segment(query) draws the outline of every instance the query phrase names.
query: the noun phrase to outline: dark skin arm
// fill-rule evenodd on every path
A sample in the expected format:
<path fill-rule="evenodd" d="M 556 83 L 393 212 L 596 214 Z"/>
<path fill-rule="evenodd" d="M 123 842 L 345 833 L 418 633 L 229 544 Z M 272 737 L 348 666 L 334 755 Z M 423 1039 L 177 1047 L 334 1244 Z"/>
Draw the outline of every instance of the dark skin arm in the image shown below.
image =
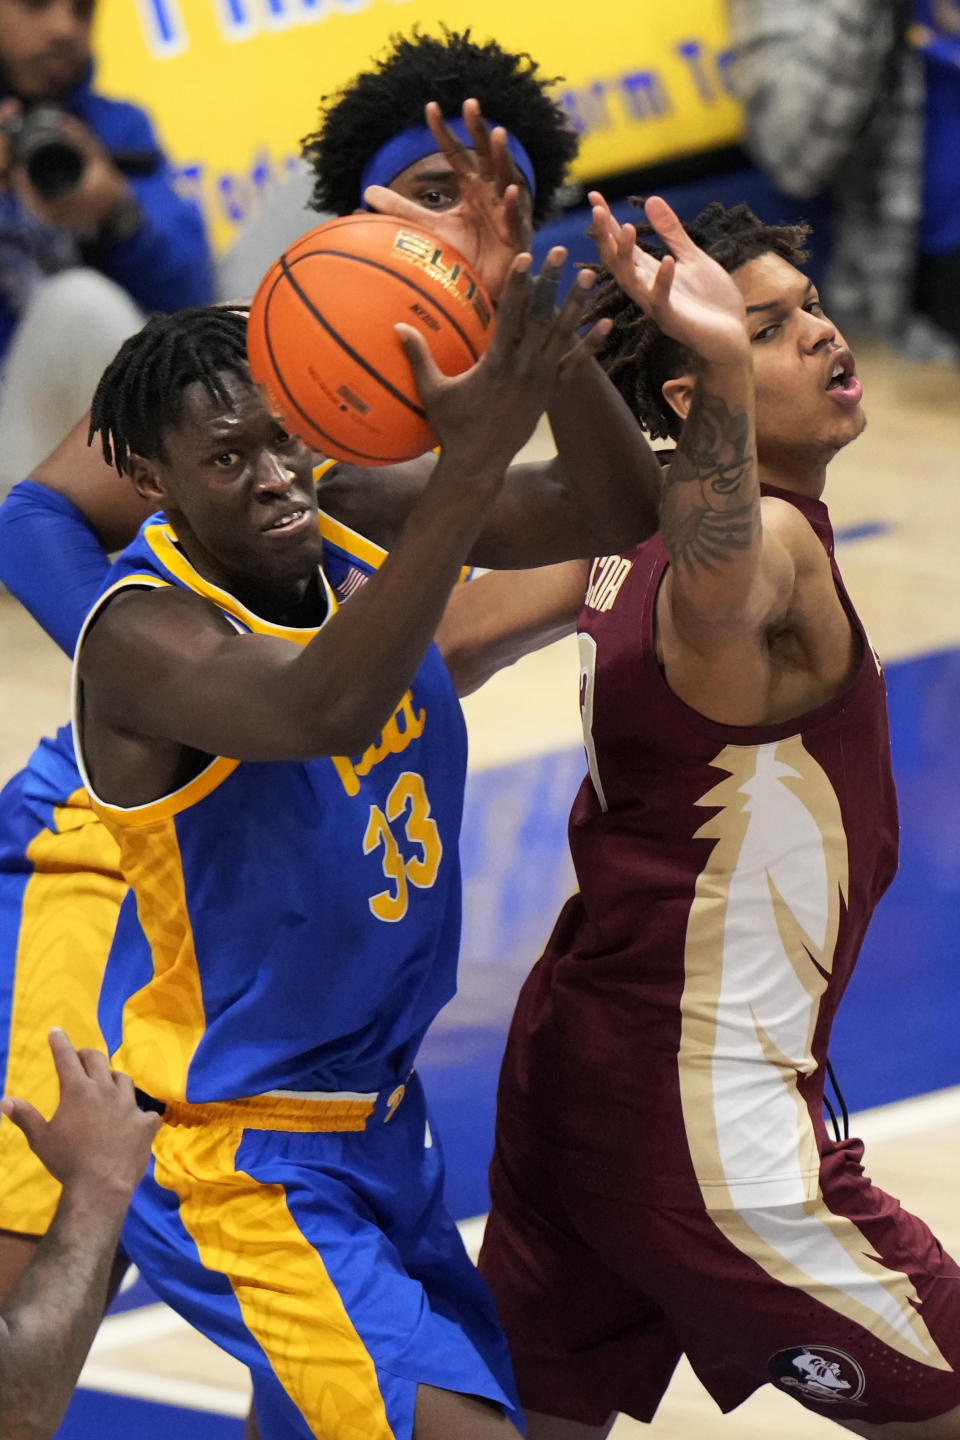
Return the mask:
<path fill-rule="evenodd" d="M 494 674 L 541 647 L 574 632 L 583 603 L 589 566 L 586 561 L 570 561 L 529 571 L 492 571 L 456 589 L 449 599 L 435 637 L 459 696 L 470 695 Z"/>
<path fill-rule="evenodd" d="M 502 481 L 506 457 L 522 446 L 537 420 L 560 359 L 572 342 L 585 288 L 577 283 L 560 313 L 545 322 L 530 319 L 532 286 L 521 259 L 509 287 L 490 350 L 472 371 L 451 380 L 437 375 L 420 349 L 418 332 L 401 328 L 430 418 L 447 443 L 409 526 L 377 574 L 302 649 L 270 636 L 236 635 L 205 600 L 178 589 L 131 593 L 110 605 L 81 650 L 80 674 L 84 695 L 84 741 L 97 786 L 104 798 L 135 805 L 153 797 L 179 776 L 185 749 L 259 761 L 359 753 L 375 739 L 413 678 L 437 626 L 463 560 Z"/>
<path fill-rule="evenodd" d="M 48 1440 L 58 1427 L 103 1314 L 117 1243 L 130 1197 L 145 1168 L 160 1117 L 138 1111 L 130 1078 L 110 1071 L 106 1056 L 90 1050 L 75 1051 L 62 1031 L 52 1031 L 49 1039 L 60 1081 L 60 1105 L 49 1123 L 26 1101 L 5 1098 L 2 1112 L 24 1131 L 32 1148 L 63 1187 L 55 1218 L 0 1317 L 0 1440 Z"/>

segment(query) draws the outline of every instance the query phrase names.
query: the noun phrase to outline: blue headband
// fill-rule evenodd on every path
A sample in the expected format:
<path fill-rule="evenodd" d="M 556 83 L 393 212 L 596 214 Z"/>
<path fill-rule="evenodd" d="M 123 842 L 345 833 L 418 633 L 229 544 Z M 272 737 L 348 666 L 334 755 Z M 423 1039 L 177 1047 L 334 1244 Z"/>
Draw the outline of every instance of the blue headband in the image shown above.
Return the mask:
<path fill-rule="evenodd" d="M 390 139 L 371 156 L 362 172 L 360 187 L 360 203 L 368 186 L 375 184 L 386 186 L 410 165 L 438 151 L 438 142 L 425 124 L 407 128 Z M 508 151 L 524 179 L 533 199 L 537 193 L 533 165 L 525 148 L 510 132 L 506 132 Z M 472 140 L 462 119 L 454 118 L 445 121 L 449 128 L 466 147 L 472 148 Z"/>

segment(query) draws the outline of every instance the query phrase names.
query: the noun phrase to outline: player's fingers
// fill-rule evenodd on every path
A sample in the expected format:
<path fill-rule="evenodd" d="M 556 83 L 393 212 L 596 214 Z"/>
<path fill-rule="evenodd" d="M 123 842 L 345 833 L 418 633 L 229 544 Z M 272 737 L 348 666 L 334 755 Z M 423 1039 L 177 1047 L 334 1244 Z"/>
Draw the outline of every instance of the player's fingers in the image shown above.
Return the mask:
<path fill-rule="evenodd" d="M 402 322 L 394 325 L 394 329 L 403 348 L 412 370 L 417 391 L 422 401 L 426 403 L 435 392 L 440 382 L 444 377 L 436 363 L 421 332 L 414 327 Z"/>
<path fill-rule="evenodd" d="M 528 249 L 532 238 L 532 221 L 529 208 L 522 203 L 521 190 L 518 184 L 510 183 L 503 192 L 504 214 L 506 229 L 510 242 L 518 253 Z"/>
<path fill-rule="evenodd" d="M 110 1077 L 115 1089 L 123 1099 L 135 1100 L 135 1088 L 131 1077 L 123 1072 L 110 1069 Z"/>
<path fill-rule="evenodd" d="M 8 1118 L 23 1132 L 32 1150 L 41 1139 L 48 1123 L 30 1102 L 14 1097 L 4 1097 L 0 1103 L 0 1110 Z"/>
<path fill-rule="evenodd" d="M 678 216 L 665 200 L 658 196 L 651 196 L 644 203 L 644 211 L 648 221 L 676 257 L 696 252 L 697 246 L 687 234 Z"/>
<path fill-rule="evenodd" d="M 424 208 L 417 205 L 411 200 L 382 185 L 375 184 L 365 188 L 362 198 L 368 207 L 376 212 L 412 222 L 423 223 Z"/>
<path fill-rule="evenodd" d="M 496 171 L 493 147 L 493 133 L 482 113 L 479 102 L 471 97 L 464 102 L 462 109 L 463 120 L 474 152 L 476 168 L 482 179 L 489 181 L 496 178 Z"/>
<path fill-rule="evenodd" d="M 109 1063 L 105 1054 L 91 1048 L 85 1047 L 77 1050 L 76 1054 L 85 1072 L 90 1079 L 105 1085 L 111 1083 L 111 1073 Z"/>
<path fill-rule="evenodd" d="M 565 345 L 569 343 L 569 339 L 579 324 L 584 304 L 587 296 L 596 283 L 596 273 L 591 270 L 580 270 L 569 288 L 556 318 L 555 329 L 560 342 Z"/>
<path fill-rule="evenodd" d="M 594 323 L 578 341 L 578 349 L 585 355 L 593 356 L 599 353 L 613 328 L 613 319 L 605 318 Z"/>
<path fill-rule="evenodd" d="M 469 150 L 449 127 L 437 102 L 431 101 L 425 106 L 425 114 L 427 125 L 442 152 L 456 174 L 461 176 L 473 174 L 476 169 Z"/>
<path fill-rule="evenodd" d="M 665 304 L 669 298 L 676 269 L 676 263 L 672 255 L 667 255 L 659 263 L 656 275 L 650 288 L 650 300 L 652 305 Z"/>
<path fill-rule="evenodd" d="M 598 248 L 615 246 L 617 237 L 619 233 L 619 226 L 606 204 L 607 203 L 593 203 L 591 213 L 591 232 Z M 597 200 L 597 192 L 591 192 L 592 199 Z"/>
<path fill-rule="evenodd" d="M 492 175 L 499 195 L 504 195 L 508 186 L 523 184 L 526 189 L 526 181 L 509 150 L 507 132 L 503 127 L 496 127 L 491 133 L 491 149 Z"/>
<path fill-rule="evenodd" d="M 529 252 L 522 252 L 513 259 L 499 302 L 496 326 L 490 348 L 496 357 L 505 347 L 517 344 L 524 334 L 529 307 L 532 287 L 530 272 L 532 257 Z"/>
<path fill-rule="evenodd" d="M 53 1027 L 48 1034 L 48 1041 L 58 1078 L 61 1096 L 70 1085 L 83 1080 L 85 1072 L 78 1053 L 61 1027 Z"/>
<path fill-rule="evenodd" d="M 539 273 L 534 281 L 530 312 L 531 318 L 539 323 L 547 323 L 555 313 L 557 295 L 567 252 L 563 246 L 556 246 L 551 248 L 544 260 Z"/>

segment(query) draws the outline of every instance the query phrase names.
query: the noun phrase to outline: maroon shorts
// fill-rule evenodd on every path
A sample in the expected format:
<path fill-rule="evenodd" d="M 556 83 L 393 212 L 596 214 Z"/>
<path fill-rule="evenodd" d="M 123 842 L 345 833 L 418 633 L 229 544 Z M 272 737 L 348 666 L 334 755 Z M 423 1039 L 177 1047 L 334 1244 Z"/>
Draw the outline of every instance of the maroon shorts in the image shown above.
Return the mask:
<path fill-rule="evenodd" d="M 528 1131 L 502 1126 L 491 1170 L 492 1207 L 480 1260 L 510 1344 L 522 1405 L 531 1410 L 599 1426 L 615 1411 L 650 1421 L 682 1353 L 723 1411 L 730 1411 L 768 1381 L 824 1416 L 875 1424 L 926 1420 L 960 1405 L 960 1271 L 927 1227 L 863 1175 L 861 1142 L 852 1139 L 825 1151 L 821 1171 L 822 1203 L 741 1211 L 653 1206 L 603 1198 L 579 1188 Z"/>

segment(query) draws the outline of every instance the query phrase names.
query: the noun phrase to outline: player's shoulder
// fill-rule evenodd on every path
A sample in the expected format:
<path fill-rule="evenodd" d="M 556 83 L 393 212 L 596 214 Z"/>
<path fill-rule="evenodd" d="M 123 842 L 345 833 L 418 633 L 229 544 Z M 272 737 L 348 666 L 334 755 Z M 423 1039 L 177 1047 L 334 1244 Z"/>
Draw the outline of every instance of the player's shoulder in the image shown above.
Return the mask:
<path fill-rule="evenodd" d="M 779 496 L 764 495 L 761 501 L 762 524 L 765 534 L 770 535 L 786 548 L 799 564 L 829 566 L 826 550 L 814 527 L 798 506 Z"/>
<path fill-rule="evenodd" d="M 236 630 L 212 601 L 188 589 L 164 583 L 153 585 L 132 583 L 105 594 L 87 622 L 80 653 L 81 672 L 88 672 L 107 665 L 123 664 L 128 655 L 151 656 L 157 662 L 163 655 L 182 656 L 185 647 L 193 647 L 205 636 L 236 635 Z"/>

